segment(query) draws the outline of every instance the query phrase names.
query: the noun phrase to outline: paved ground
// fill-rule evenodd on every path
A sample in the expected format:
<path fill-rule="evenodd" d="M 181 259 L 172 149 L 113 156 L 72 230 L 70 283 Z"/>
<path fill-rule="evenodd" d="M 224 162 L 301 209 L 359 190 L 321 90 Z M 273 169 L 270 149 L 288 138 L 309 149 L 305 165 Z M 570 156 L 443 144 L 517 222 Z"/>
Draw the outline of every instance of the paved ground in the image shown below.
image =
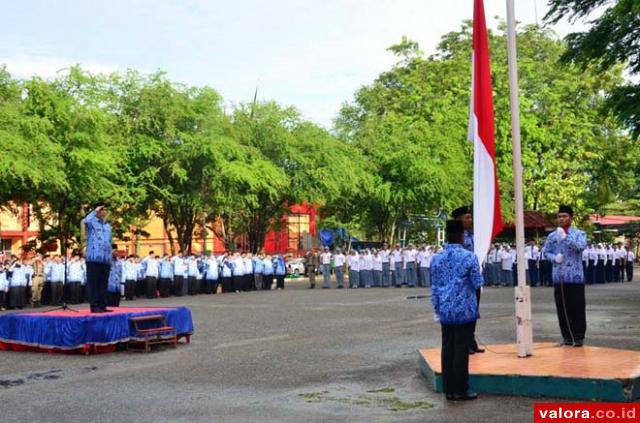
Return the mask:
<path fill-rule="evenodd" d="M 318 422 L 531 421 L 534 399 L 485 395 L 473 403 L 448 403 L 432 391 L 419 375 L 417 348 L 439 346 L 439 327 L 433 322 L 429 299 L 407 300 L 406 296 L 429 294 L 427 289 L 307 290 L 304 281 L 290 282 L 285 291 L 174 298 L 151 301 L 136 301 L 136 305 L 184 304 L 192 308 L 196 331 L 191 344 L 148 354 L 117 353 L 90 357 L 4 352 L 0 352 L 0 418 L 2 422 L 26 422 L 143 421 Z M 589 344 L 640 350 L 640 282 L 588 287 L 588 325 L 587 340 Z M 513 290 L 505 288 L 486 288 L 482 298 L 482 319 L 478 325 L 478 335 L 483 343 L 512 343 L 515 337 Z M 535 341 L 558 341 L 558 334 L 551 288 L 535 288 L 533 292 L 534 310 Z"/>

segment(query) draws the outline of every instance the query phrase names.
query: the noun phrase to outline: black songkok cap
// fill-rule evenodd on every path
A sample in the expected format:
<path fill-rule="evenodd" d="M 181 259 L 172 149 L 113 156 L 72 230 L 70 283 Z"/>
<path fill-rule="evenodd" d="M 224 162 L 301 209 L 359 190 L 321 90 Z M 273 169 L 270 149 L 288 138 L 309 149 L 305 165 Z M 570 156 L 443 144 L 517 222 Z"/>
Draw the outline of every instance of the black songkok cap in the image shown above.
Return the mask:
<path fill-rule="evenodd" d="M 452 216 L 454 219 L 458 219 L 461 217 L 466 214 L 472 214 L 471 208 L 468 206 L 462 206 L 452 211 Z"/>
<path fill-rule="evenodd" d="M 451 238 L 453 237 L 462 235 L 464 232 L 464 227 L 462 221 L 458 220 L 447 220 L 446 223 L 446 230 L 447 238 Z"/>
<path fill-rule="evenodd" d="M 573 216 L 573 208 L 567 205 L 562 205 L 559 207 L 558 214 L 562 213 L 566 213 L 572 216 Z"/>

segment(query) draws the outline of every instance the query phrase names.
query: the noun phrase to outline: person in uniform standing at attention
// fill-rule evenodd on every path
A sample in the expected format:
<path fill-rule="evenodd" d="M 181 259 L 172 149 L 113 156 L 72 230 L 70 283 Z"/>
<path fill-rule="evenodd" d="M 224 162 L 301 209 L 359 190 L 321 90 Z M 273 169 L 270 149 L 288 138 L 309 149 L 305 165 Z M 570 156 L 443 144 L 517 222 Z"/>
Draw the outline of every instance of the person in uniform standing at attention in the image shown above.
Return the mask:
<path fill-rule="evenodd" d="M 390 283 L 391 274 L 390 273 L 390 253 L 387 242 L 385 242 L 382 248 L 379 252 L 379 255 L 382 261 L 382 276 L 381 287 L 388 287 Z"/>
<path fill-rule="evenodd" d="M 284 281 L 286 274 L 286 263 L 284 258 L 282 254 L 280 254 L 275 257 L 274 262 L 274 273 L 276 277 L 276 290 L 282 290 L 285 288 Z"/>
<path fill-rule="evenodd" d="M 187 265 L 187 273 L 188 295 L 198 295 L 200 292 L 200 288 L 198 278 L 199 272 L 197 259 L 193 253 L 189 257 Z"/>
<path fill-rule="evenodd" d="M 598 261 L 596 267 L 596 272 L 595 283 L 600 284 L 605 284 L 605 270 L 607 262 L 607 256 L 605 248 L 602 244 L 598 244 L 596 251 L 597 251 Z"/>
<path fill-rule="evenodd" d="M 463 206 L 453 210 L 452 215 L 453 219 L 461 222 L 463 229 L 463 248 L 472 253 L 474 253 L 473 224 L 473 217 L 471 208 L 467 206 Z M 473 327 L 473 333 L 471 342 L 469 348 L 469 354 L 482 353 L 485 350 L 479 347 L 475 339 L 475 328 L 476 322 L 474 321 L 472 325 Z M 478 310 L 481 296 L 481 290 L 479 286 L 476 291 L 477 302 Z"/>
<path fill-rule="evenodd" d="M 117 254 L 117 249 L 113 248 L 112 262 L 108 281 L 107 292 L 107 306 L 117 307 L 120 305 L 121 293 L 122 269 L 123 265 Z"/>
<path fill-rule="evenodd" d="M 554 296 L 559 324 L 564 344 L 579 347 L 583 345 L 586 329 L 585 292 L 584 277 L 582 265 L 582 252 L 587 246 L 585 232 L 572 227 L 573 211 L 570 206 L 560 205 L 557 215 L 558 228 L 548 236 L 545 246 L 545 254 L 552 262 L 552 276 L 554 287 Z"/>
<path fill-rule="evenodd" d="M 124 296 L 127 301 L 133 301 L 136 297 L 136 288 L 137 268 L 137 264 L 135 261 L 135 256 L 132 254 L 127 257 L 127 258 L 122 265 L 121 276 L 121 282 L 124 283 Z"/>
<path fill-rule="evenodd" d="M 8 288 L 9 308 L 12 309 L 16 308 L 21 310 L 25 305 L 27 281 L 26 269 L 20 261 L 16 260 L 11 266 L 8 273 L 10 274 Z"/>
<path fill-rule="evenodd" d="M 204 262 L 204 277 L 203 286 L 204 288 L 203 293 L 208 294 L 215 294 L 217 290 L 219 275 L 219 271 L 218 262 L 215 256 L 210 252 L 207 256 Z"/>
<path fill-rule="evenodd" d="M 349 271 L 349 288 L 358 288 L 360 283 L 360 260 L 359 256 L 355 250 L 356 249 L 351 249 L 347 258 Z"/>
<path fill-rule="evenodd" d="M 483 284 L 481 270 L 475 254 L 463 248 L 464 236 L 464 227 L 460 220 L 450 220 L 446 222 L 447 242 L 444 251 L 433 258 L 431 263 L 432 277 L 432 302 L 435 314 L 434 319 L 441 324 L 442 340 L 441 360 L 443 388 L 447 401 L 473 400 L 477 398 L 477 394 L 469 390 L 468 379 L 469 346 L 473 341 L 473 333 L 476 320 L 480 318 L 476 292 Z"/>
<path fill-rule="evenodd" d="M 319 257 L 312 250 L 308 250 L 305 255 L 305 270 L 307 275 L 309 279 L 309 289 L 314 289 L 315 287 L 316 272 L 317 272 Z"/>
<path fill-rule="evenodd" d="M 336 275 L 337 289 L 342 289 L 344 285 L 344 273 L 346 260 L 345 256 L 340 249 L 336 249 L 336 253 L 333 258 L 334 260 L 335 271 Z"/>
<path fill-rule="evenodd" d="M 629 246 L 625 246 L 625 263 L 627 282 L 632 282 L 633 278 L 633 265 L 635 258 L 635 254 L 631 250 Z"/>
<path fill-rule="evenodd" d="M 242 254 L 244 267 L 245 271 L 245 276 L 243 286 L 243 291 L 251 291 L 255 290 L 254 279 L 254 273 L 252 255 L 251 253 L 245 253 L 247 254 Z"/>
<path fill-rule="evenodd" d="M 44 279 L 44 265 L 41 254 L 36 254 L 34 259 L 33 264 L 34 273 L 32 281 L 32 296 L 31 300 L 34 308 L 40 307 L 41 297 L 43 287 Z"/>
<path fill-rule="evenodd" d="M 615 251 L 609 243 L 606 248 L 607 258 L 607 263 L 605 267 L 605 282 L 609 283 L 613 282 L 614 278 L 613 277 L 613 273 L 614 269 L 613 266 L 615 259 Z"/>
<path fill-rule="evenodd" d="M 404 252 L 403 256 L 405 273 L 406 281 L 408 287 L 416 287 L 417 280 L 416 265 L 417 252 L 413 244 L 409 244 L 408 248 Z"/>
<path fill-rule="evenodd" d="M 262 254 L 258 254 L 252 258 L 253 263 L 254 277 L 254 283 L 255 289 L 259 291 L 263 289 L 263 282 L 264 264 L 262 260 Z"/>
<path fill-rule="evenodd" d="M 382 287 L 382 274 L 383 268 L 382 263 L 382 259 L 378 250 L 374 249 L 372 258 L 373 262 L 373 287 Z"/>
<path fill-rule="evenodd" d="M 150 251 L 148 256 L 143 259 L 142 264 L 144 268 L 146 277 L 145 282 L 145 294 L 146 298 L 155 298 L 158 289 L 159 267 L 159 263 L 158 259 L 153 250 Z"/>
<path fill-rule="evenodd" d="M 172 282 L 174 276 L 173 273 L 173 264 L 169 255 L 165 253 L 162 259 L 159 264 L 159 290 L 161 298 L 165 298 L 170 295 Z"/>
<path fill-rule="evenodd" d="M 182 251 L 178 251 L 177 255 L 173 259 L 173 272 L 174 276 L 173 293 L 176 296 L 183 296 L 184 274 L 186 268 L 184 259 Z"/>
<path fill-rule="evenodd" d="M 391 259 L 390 258 L 393 279 L 392 283 L 396 288 L 400 288 L 404 284 L 403 257 L 403 252 L 401 248 L 400 244 L 396 244 L 395 249 L 390 253 Z"/>
<path fill-rule="evenodd" d="M 56 256 L 52 264 L 49 269 L 50 273 L 49 275 L 49 279 L 51 282 L 51 290 L 50 305 L 57 306 L 62 305 L 64 294 L 65 266 L 60 256 Z"/>
<path fill-rule="evenodd" d="M 228 293 L 233 292 L 233 263 L 231 255 L 227 251 L 223 256 L 220 267 L 222 276 L 222 287 L 223 293 Z"/>
<path fill-rule="evenodd" d="M 0 259 L 0 311 L 5 311 L 7 306 L 7 294 L 9 289 L 9 285 L 8 268 L 5 264 L 2 257 Z"/>
<path fill-rule="evenodd" d="M 263 290 L 271 290 L 273 284 L 274 276 L 273 278 L 274 272 L 274 266 L 271 255 L 265 255 L 263 258 Z"/>
<path fill-rule="evenodd" d="M 80 304 L 82 301 L 82 284 L 84 277 L 83 264 L 78 255 L 74 255 L 67 266 L 67 280 L 68 286 L 67 290 L 68 296 L 68 303 L 73 304 Z"/>
<path fill-rule="evenodd" d="M 330 288 L 330 270 L 331 260 L 332 256 L 329 250 L 329 247 L 325 246 L 323 252 L 320 257 L 321 261 L 323 277 L 323 284 L 322 289 L 326 289 Z"/>

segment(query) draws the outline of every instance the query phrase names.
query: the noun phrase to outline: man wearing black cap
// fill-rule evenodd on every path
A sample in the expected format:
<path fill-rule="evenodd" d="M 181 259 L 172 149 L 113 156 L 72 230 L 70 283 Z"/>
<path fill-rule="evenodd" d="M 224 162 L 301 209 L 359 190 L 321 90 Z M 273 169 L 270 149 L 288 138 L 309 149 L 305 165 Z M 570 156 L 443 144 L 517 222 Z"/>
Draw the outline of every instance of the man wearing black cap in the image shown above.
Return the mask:
<path fill-rule="evenodd" d="M 111 227 L 106 221 L 107 209 L 103 203 L 98 203 L 95 209 L 88 214 L 84 220 L 86 235 L 86 260 L 87 284 L 91 313 L 98 313 L 111 312 L 107 308 L 107 288 L 112 259 L 112 232 Z"/>
<path fill-rule="evenodd" d="M 554 287 L 554 296 L 561 333 L 565 345 L 579 347 L 583 345 L 586 328 L 584 277 L 582 262 L 582 253 L 587 245 L 585 232 L 572 227 L 573 209 L 564 205 L 559 208 L 557 219 L 558 228 L 548 236 L 544 249 L 546 257 L 552 262 L 552 279 Z"/>
<path fill-rule="evenodd" d="M 432 302 L 435 314 L 434 318 L 442 325 L 442 348 L 441 357 L 443 389 L 447 400 L 472 400 L 477 398 L 477 394 L 469 391 L 468 380 L 468 350 L 473 337 L 473 328 L 476 321 L 480 316 L 475 292 L 483 285 L 483 277 L 475 254 L 463 248 L 464 230 L 462 222 L 458 220 L 449 220 L 446 225 L 447 241 L 444 251 L 433 258 L 431 264 L 432 290 Z"/>
<path fill-rule="evenodd" d="M 462 222 L 463 228 L 463 248 L 473 253 L 474 253 L 473 224 L 473 217 L 471 207 L 463 206 L 456 209 L 452 212 L 452 217 L 456 220 Z M 469 354 L 483 353 L 486 351 L 479 347 L 475 338 L 475 321 L 473 324 L 473 334 L 469 348 Z M 477 304 L 479 305 L 481 294 L 481 290 L 479 287 L 476 292 Z"/>

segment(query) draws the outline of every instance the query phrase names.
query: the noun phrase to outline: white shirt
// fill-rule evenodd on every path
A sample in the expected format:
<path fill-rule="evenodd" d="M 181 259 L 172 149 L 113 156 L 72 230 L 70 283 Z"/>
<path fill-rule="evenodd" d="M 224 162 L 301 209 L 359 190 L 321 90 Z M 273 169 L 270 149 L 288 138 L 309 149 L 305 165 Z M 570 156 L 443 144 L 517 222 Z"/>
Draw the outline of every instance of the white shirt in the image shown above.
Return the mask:
<path fill-rule="evenodd" d="M 512 270 L 513 262 L 513 257 L 510 251 L 506 250 L 508 251 L 503 251 L 500 256 L 502 267 L 501 265 L 502 270 Z"/>
<path fill-rule="evenodd" d="M 354 255 L 350 255 L 347 257 L 347 261 L 349 265 L 350 270 L 357 271 L 361 270 L 360 269 L 360 263 L 359 256 L 355 254 Z"/>
<path fill-rule="evenodd" d="M 382 263 L 388 263 L 389 261 L 390 252 L 387 248 L 387 250 L 383 250 L 379 251 L 379 255 L 382 261 Z"/>
<path fill-rule="evenodd" d="M 345 255 L 341 253 L 334 256 L 334 262 L 336 267 L 342 267 L 345 263 L 346 259 Z"/>
<path fill-rule="evenodd" d="M 326 252 L 321 254 L 321 263 L 324 264 L 330 264 L 331 262 L 331 258 L 332 256 L 330 252 Z"/>
<path fill-rule="evenodd" d="M 390 254 L 390 262 L 392 266 L 396 264 L 394 263 L 400 263 L 403 261 L 402 256 L 402 251 L 400 250 L 393 250 Z"/>
<path fill-rule="evenodd" d="M 376 271 L 381 271 L 383 270 L 382 265 L 382 258 L 379 253 L 378 255 L 373 255 L 373 270 Z"/>

